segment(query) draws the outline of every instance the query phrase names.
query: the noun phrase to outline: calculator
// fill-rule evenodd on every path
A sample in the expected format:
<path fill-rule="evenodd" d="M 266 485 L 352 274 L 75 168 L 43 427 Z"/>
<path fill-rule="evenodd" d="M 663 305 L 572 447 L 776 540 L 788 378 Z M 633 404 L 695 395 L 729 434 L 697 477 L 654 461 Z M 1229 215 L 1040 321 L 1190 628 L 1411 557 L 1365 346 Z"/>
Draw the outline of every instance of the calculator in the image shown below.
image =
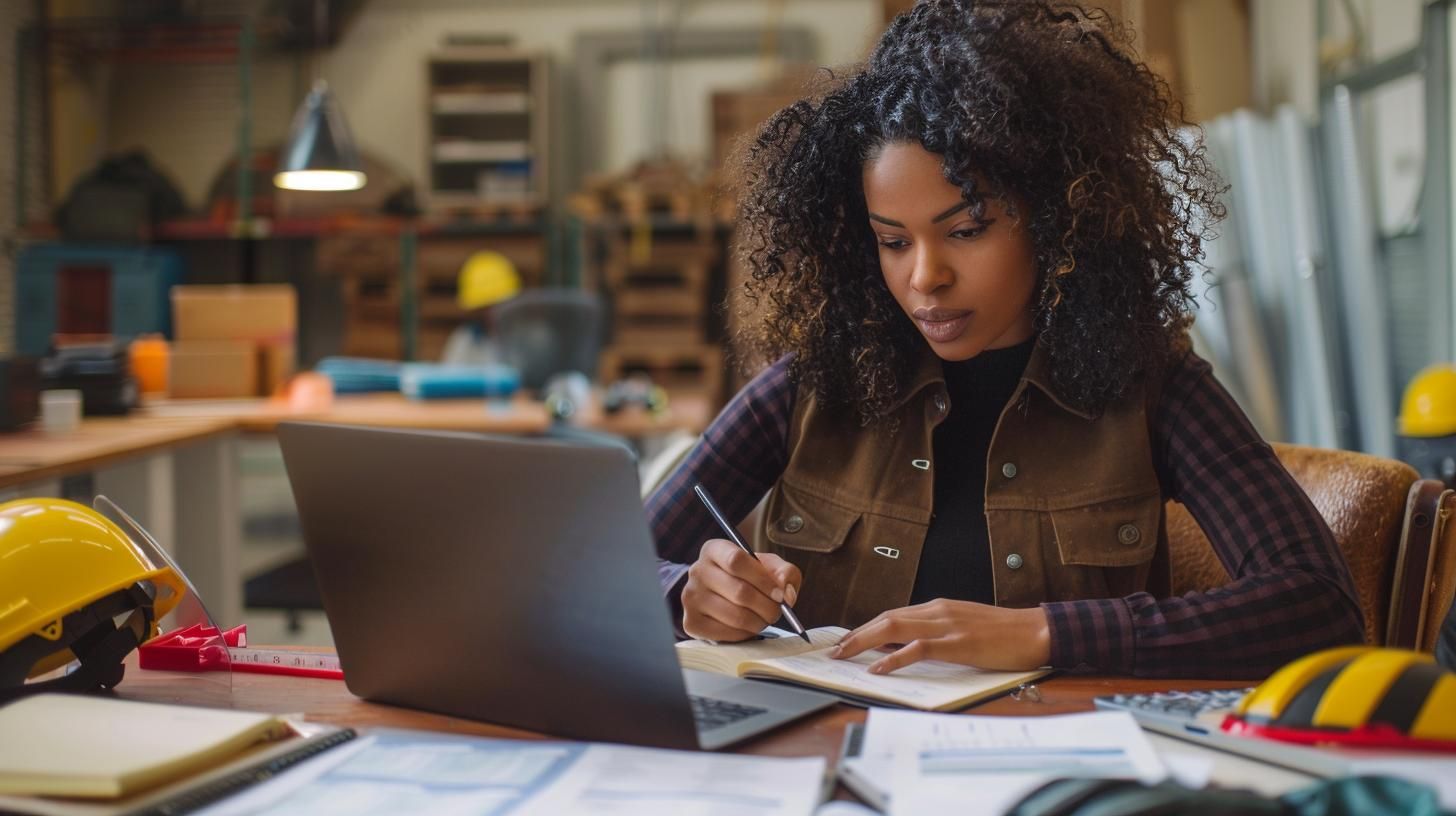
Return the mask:
<path fill-rule="evenodd" d="M 1109 695 L 1093 698 L 1097 709 L 1128 711 L 1143 728 L 1204 746 L 1244 756 L 1321 777 L 1339 776 L 1348 773 L 1349 760 L 1329 751 L 1262 738 L 1230 735 L 1222 730 L 1221 725 L 1227 715 L 1235 712 L 1240 701 L 1253 688 L 1238 688 Z"/>
<path fill-rule="evenodd" d="M 1238 703 L 1252 688 L 1160 692 L 1147 694 L 1119 694 L 1095 698 L 1097 708 L 1128 711 L 1145 727 L 1165 732 L 1187 730 L 1193 733 L 1202 734 L 1219 731 L 1224 717 L 1236 710 Z M 1155 727 L 1155 723 L 1164 727 Z"/>

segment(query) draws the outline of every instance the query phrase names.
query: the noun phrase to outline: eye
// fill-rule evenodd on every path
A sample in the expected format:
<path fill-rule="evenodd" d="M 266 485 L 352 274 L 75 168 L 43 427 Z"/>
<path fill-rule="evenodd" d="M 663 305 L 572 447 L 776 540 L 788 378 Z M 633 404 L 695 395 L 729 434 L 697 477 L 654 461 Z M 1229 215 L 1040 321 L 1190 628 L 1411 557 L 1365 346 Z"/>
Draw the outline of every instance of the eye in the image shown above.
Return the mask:
<path fill-rule="evenodd" d="M 991 222 L 986 222 L 976 226 L 958 229 L 950 233 L 951 237 L 959 239 L 968 240 L 976 238 L 983 234 L 990 225 Z"/>
<path fill-rule="evenodd" d="M 878 239 L 879 246 L 889 249 L 894 250 L 902 249 L 908 245 L 908 242 L 898 237 L 889 236 Z"/>

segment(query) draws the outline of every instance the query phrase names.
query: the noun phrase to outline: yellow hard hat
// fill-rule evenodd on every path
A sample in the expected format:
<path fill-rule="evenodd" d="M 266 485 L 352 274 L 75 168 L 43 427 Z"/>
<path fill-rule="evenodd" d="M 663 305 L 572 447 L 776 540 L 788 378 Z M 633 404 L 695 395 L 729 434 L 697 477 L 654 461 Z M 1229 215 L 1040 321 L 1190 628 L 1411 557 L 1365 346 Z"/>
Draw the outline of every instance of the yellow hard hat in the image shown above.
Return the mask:
<path fill-rule="evenodd" d="M 1439 364 L 1425 368 L 1412 379 L 1405 391 L 1398 423 L 1400 435 L 1411 437 L 1436 437 L 1456 433 L 1456 366 L 1449 364 Z"/>
<path fill-rule="evenodd" d="M 58 499 L 22 499 L 0 504 L 0 702 L 39 690 L 87 691 L 116 685 L 121 679 L 124 656 L 157 633 L 157 621 L 177 606 L 185 594 L 185 581 L 148 542 L 137 542 L 103 514 L 75 502 Z M 29 684 L 25 681 L 60 667 L 78 658 L 82 666 L 60 678 Z M 114 621 L 124 614 L 127 618 L 118 627 Z"/>
<path fill-rule="evenodd" d="M 500 253 L 492 251 L 477 251 L 470 256 L 462 267 L 458 280 L 457 303 L 464 309 L 474 309 L 486 307 L 514 297 L 521 290 L 521 282 L 517 270 L 510 260 Z"/>
<path fill-rule="evenodd" d="M 1411 650 L 1360 646 L 1331 648 L 1305 656 L 1281 668 L 1248 694 L 1224 726 L 1225 731 L 1302 743 L 1456 751 L 1456 673 L 1437 664 L 1431 654 Z"/>

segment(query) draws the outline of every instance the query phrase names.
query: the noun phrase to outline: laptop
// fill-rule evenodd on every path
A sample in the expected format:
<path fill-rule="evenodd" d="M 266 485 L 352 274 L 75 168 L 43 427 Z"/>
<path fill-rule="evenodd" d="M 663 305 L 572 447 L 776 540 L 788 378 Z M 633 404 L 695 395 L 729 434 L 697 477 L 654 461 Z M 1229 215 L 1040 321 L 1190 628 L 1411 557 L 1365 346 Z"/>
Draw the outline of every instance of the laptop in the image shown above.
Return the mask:
<path fill-rule="evenodd" d="M 830 695 L 679 668 L 671 618 L 657 578 L 655 551 L 638 493 L 637 473 L 630 451 L 617 447 L 461 433 L 284 423 L 276 429 L 310 557 L 348 688 L 366 699 L 579 739 L 673 748 L 722 748 L 836 703 Z"/>

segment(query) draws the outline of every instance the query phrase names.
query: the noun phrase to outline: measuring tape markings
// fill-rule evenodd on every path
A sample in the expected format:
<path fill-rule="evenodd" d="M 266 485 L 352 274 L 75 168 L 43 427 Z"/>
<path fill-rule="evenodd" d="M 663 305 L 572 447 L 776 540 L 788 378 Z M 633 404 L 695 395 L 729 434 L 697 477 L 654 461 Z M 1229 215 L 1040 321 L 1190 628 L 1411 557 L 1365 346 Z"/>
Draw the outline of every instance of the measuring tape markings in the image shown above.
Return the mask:
<path fill-rule="evenodd" d="M 342 671 L 338 657 L 334 654 L 287 650 L 259 649 L 244 647 L 227 647 L 233 670 L 249 672 L 293 674 L 301 676 L 342 679 Z"/>

